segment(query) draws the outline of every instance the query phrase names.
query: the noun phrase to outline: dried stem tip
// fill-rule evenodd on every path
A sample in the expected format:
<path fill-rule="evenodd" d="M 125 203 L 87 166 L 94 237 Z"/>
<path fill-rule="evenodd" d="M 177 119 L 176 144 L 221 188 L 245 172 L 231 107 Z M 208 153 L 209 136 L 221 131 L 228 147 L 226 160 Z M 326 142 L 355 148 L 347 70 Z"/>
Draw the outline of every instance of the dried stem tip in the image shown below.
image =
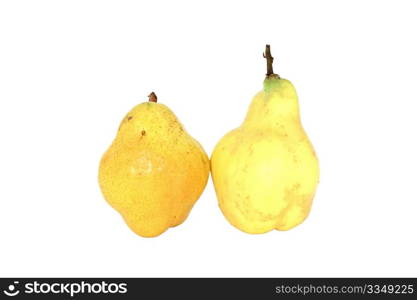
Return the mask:
<path fill-rule="evenodd" d="M 148 95 L 149 101 L 150 102 L 155 102 L 156 104 L 157 100 L 157 97 L 155 93 L 153 92 L 152 92 Z"/>

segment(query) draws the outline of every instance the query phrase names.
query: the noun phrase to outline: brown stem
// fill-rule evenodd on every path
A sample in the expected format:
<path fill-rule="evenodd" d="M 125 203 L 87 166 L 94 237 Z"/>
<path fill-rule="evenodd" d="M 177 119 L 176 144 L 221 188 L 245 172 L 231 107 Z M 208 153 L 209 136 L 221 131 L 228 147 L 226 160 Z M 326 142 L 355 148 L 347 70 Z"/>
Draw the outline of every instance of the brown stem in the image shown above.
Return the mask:
<path fill-rule="evenodd" d="M 157 100 L 157 97 L 155 93 L 153 92 L 152 92 L 148 95 L 149 101 L 150 102 L 155 102 L 156 104 Z"/>
<path fill-rule="evenodd" d="M 270 49 L 270 45 L 267 44 L 265 50 L 264 54 L 263 52 L 263 57 L 266 58 L 267 64 L 267 71 L 266 76 L 269 77 L 273 76 L 279 78 L 279 76 L 273 72 L 273 62 L 274 58 L 272 57 Z"/>

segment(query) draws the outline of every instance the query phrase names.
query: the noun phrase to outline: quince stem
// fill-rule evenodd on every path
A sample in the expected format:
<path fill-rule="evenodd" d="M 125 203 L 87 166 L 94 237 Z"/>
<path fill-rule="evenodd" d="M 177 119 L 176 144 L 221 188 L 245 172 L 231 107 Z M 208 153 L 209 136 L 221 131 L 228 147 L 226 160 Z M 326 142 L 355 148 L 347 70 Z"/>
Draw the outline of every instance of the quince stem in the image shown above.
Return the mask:
<path fill-rule="evenodd" d="M 267 72 L 266 74 L 267 78 L 272 77 L 276 77 L 280 78 L 278 75 L 273 72 L 273 62 L 274 58 L 272 57 L 269 44 L 267 44 L 265 50 L 264 54 L 263 52 L 263 57 L 266 58 L 267 64 Z"/>
<path fill-rule="evenodd" d="M 157 100 L 157 97 L 155 93 L 153 92 L 152 92 L 148 95 L 149 101 L 150 102 L 155 102 L 156 104 Z"/>

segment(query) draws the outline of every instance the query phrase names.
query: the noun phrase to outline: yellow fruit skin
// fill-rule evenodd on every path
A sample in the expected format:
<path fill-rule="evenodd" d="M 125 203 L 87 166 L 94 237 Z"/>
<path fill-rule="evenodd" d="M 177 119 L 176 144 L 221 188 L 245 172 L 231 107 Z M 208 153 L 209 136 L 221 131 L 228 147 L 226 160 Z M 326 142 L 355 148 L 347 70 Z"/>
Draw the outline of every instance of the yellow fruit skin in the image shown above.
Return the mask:
<path fill-rule="evenodd" d="M 244 123 L 238 128 L 225 135 L 216 146 L 211 157 L 211 167 L 212 177 L 221 210 L 229 222 L 237 228 L 245 232 L 255 234 L 265 233 L 274 229 L 281 230 L 288 230 L 303 222 L 308 216 L 319 179 L 319 165 L 315 152 L 301 124 L 299 115 L 298 100 L 294 87 L 288 80 L 276 78 L 265 79 L 264 89 L 255 96 L 250 106 Z"/>
<path fill-rule="evenodd" d="M 170 109 L 161 103 L 147 102 L 138 105 L 131 110 L 121 122 L 117 136 L 108 150 L 104 154 L 99 165 L 99 183 L 103 194 L 108 203 L 121 214 L 128 226 L 137 234 L 144 237 L 154 237 L 159 235 L 169 228 L 181 224 L 187 217 L 191 209 L 203 191 L 207 183 L 209 172 L 209 160 L 201 145 L 188 134 Z"/>

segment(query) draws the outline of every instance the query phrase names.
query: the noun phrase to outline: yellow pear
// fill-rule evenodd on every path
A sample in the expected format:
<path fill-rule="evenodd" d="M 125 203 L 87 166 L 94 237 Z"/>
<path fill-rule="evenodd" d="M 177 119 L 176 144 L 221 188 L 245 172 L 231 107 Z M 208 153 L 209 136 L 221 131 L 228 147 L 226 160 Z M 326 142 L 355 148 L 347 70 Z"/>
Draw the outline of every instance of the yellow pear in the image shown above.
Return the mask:
<path fill-rule="evenodd" d="M 227 134 L 219 141 L 214 150 L 211 159 L 211 167 L 212 177 L 221 210 L 229 222 L 237 228 L 245 232 L 255 234 L 265 233 L 274 229 L 281 230 L 288 230 L 303 222 L 309 214 L 319 179 L 319 168 L 317 156 L 302 126 L 300 119 L 297 94 L 291 82 L 273 73 L 272 66 L 273 59 L 270 53 L 269 45 L 267 45 L 265 54 L 268 70 L 263 89 L 253 99 L 243 124 Z"/>
<path fill-rule="evenodd" d="M 149 101 L 138 105 L 131 110 L 121 122 L 117 135 L 110 147 L 104 154 L 101 160 L 99 168 L 99 184 L 104 197 L 111 206 L 120 213 L 129 227 L 137 234 L 144 237 L 151 237 L 158 236 L 169 228 L 181 224 L 187 217 L 194 204 L 202 193 L 207 183 L 209 172 L 209 161 L 207 155 L 200 144 L 188 134 L 172 111 L 166 106 L 157 102 L 156 94 L 152 93 L 149 97 Z"/>

